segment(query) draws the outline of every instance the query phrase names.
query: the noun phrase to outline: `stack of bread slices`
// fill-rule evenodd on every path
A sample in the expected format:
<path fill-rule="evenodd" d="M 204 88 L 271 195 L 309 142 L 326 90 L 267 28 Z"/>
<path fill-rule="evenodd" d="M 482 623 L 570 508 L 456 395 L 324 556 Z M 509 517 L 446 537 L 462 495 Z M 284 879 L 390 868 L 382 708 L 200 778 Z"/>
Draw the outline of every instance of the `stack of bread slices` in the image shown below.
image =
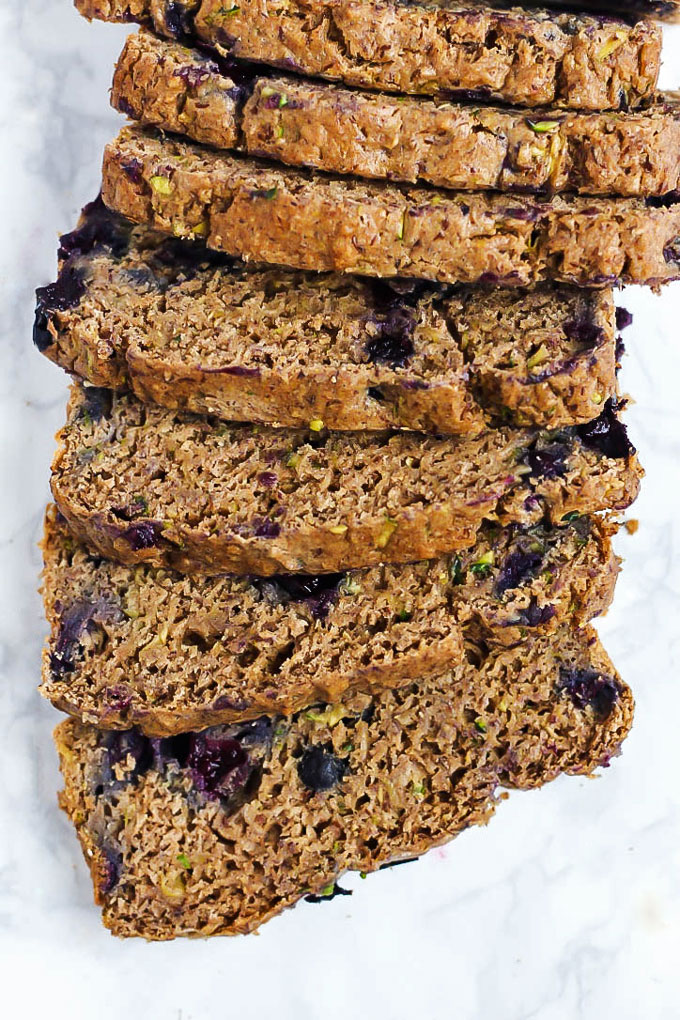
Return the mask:
<path fill-rule="evenodd" d="M 615 303 L 614 288 L 625 282 L 659 286 L 680 276 L 680 102 L 657 91 L 662 30 L 644 15 L 674 15 L 680 5 L 639 0 L 617 16 L 590 11 L 363 0 L 76 0 L 85 17 L 141 24 L 126 43 L 113 79 L 112 104 L 133 121 L 105 150 L 102 191 L 60 243 L 58 279 L 38 290 L 34 342 L 74 378 L 65 426 L 59 434 L 45 527 L 43 593 L 51 633 L 44 655 L 43 694 L 71 717 L 55 731 L 65 783 L 60 801 L 77 828 L 106 924 L 118 935 L 154 938 L 247 932 L 301 898 L 332 898 L 345 870 L 368 872 L 417 856 L 492 815 L 503 787 L 534 788 L 563 773 L 587 775 L 617 754 L 632 722 L 633 700 L 590 625 L 611 604 L 619 562 L 611 547 L 618 517 L 637 496 L 642 470 L 623 423 L 616 375 L 629 314 Z"/>

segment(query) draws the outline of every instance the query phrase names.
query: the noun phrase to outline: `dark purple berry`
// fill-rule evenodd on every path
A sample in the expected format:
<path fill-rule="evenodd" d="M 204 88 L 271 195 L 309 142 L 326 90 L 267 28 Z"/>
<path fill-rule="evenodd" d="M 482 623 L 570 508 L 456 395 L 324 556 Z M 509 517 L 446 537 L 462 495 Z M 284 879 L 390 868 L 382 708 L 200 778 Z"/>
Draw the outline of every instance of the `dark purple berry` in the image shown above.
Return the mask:
<path fill-rule="evenodd" d="M 194 89 L 215 74 L 219 74 L 219 69 L 217 65 L 209 60 L 204 64 L 198 64 L 186 65 L 174 71 L 174 76 L 179 77 L 190 89 Z"/>
<path fill-rule="evenodd" d="M 346 576 L 342 573 L 319 575 L 275 575 L 267 579 L 265 583 L 274 584 L 282 593 L 285 599 L 295 602 L 304 602 L 308 607 L 313 617 L 320 620 L 326 618 L 330 608 L 337 597 L 340 585 Z"/>
<path fill-rule="evenodd" d="M 101 895 L 106 895 L 110 894 L 119 882 L 122 868 L 122 854 L 119 848 L 114 848 L 108 844 L 99 849 L 102 855 L 101 870 L 98 876 L 99 880 L 98 886 L 98 890 Z"/>
<path fill-rule="evenodd" d="M 260 374 L 260 369 L 255 367 L 251 368 L 236 365 L 238 366 L 221 366 L 214 368 L 201 367 L 201 371 L 207 374 L 220 374 L 229 375 L 237 377 L 258 377 Z"/>
<path fill-rule="evenodd" d="M 279 536 L 281 529 L 278 523 L 270 520 L 262 519 L 258 519 L 253 522 L 253 533 L 255 537 L 273 538 Z"/>
<path fill-rule="evenodd" d="M 615 356 L 617 368 L 620 367 L 622 359 L 625 353 L 625 344 L 621 336 L 617 336 L 616 340 L 615 349 Z"/>
<path fill-rule="evenodd" d="M 118 96 L 116 102 L 116 106 L 119 111 L 132 119 L 138 119 L 138 115 L 135 109 L 129 101 L 124 96 Z"/>
<path fill-rule="evenodd" d="M 492 90 L 483 86 L 475 89 L 464 89 L 442 90 L 437 93 L 437 98 L 443 102 L 457 102 L 466 103 L 489 100 L 493 98 Z"/>
<path fill-rule="evenodd" d="M 581 669 L 569 667 L 561 667 L 558 688 L 566 693 L 577 708 L 584 709 L 590 706 L 598 717 L 607 718 L 610 714 L 620 695 L 620 687 L 613 678 L 590 669 Z"/>
<path fill-rule="evenodd" d="M 598 417 L 589 423 L 577 426 L 575 431 L 585 446 L 599 451 L 604 457 L 619 459 L 624 459 L 635 453 L 635 448 L 629 440 L 626 428 L 618 418 L 616 413 L 617 407 L 615 399 L 609 399 L 606 403 L 602 412 Z"/>
<path fill-rule="evenodd" d="M 261 103 L 261 106 L 265 109 L 276 109 L 280 108 L 281 102 L 281 94 L 274 92 L 274 94 L 266 96 Z"/>
<path fill-rule="evenodd" d="M 497 595 L 516 588 L 527 579 L 535 575 L 542 563 L 543 559 L 542 553 L 518 549 L 510 554 L 506 559 L 496 581 L 495 590 Z"/>
<path fill-rule="evenodd" d="M 258 475 L 258 480 L 261 485 L 266 488 L 272 488 L 277 482 L 277 475 L 272 472 L 263 472 Z"/>
<path fill-rule="evenodd" d="M 329 744 L 324 746 L 314 745 L 305 749 L 298 763 L 298 774 L 301 781 L 306 787 L 314 792 L 328 791 L 341 782 L 348 770 L 348 763 L 346 759 L 340 759 L 333 753 L 332 746 Z"/>
<path fill-rule="evenodd" d="M 374 317 L 375 333 L 365 343 L 365 351 L 371 362 L 388 364 L 394 368 L 404 366 L 413 355 L 415 351 L 413 339 L 417 320 L 413 309 L 401 302 L 396 302 L 383 313 Z"/>
<path fill-rule="evenodd" d="M 121 537 L 128 541 L 132 549 L 136 551 L 157 546 L 159 542 L 162 526 L 159 522 L 143 520 L 132 524 L 121 532 Z"/>
<path fill-rule="evenodd" d="M 680 236 L 675 236 L 663 249 L 663 256 L 667 264 L 680 265 Z"/>
<path fill-rule="evenodd" d="M 53 675 L 58 676 L 74 671 L 74 654 L 79 645 L 79 639 L 93 618 L 96 607 L 91 601 L 79 601 L 72 605 L 61 614 L 59 634 L 53 650 L 50 654 L 50 665 Z"/>
<path fill-rule="evenodd" d="M 148 504 L 145 497 L 139 496 L 128 504 L 116 507 L 111 507 L 111 512 L 117 517 L 126 521 L 132 521 L 136 518 L 148 515 Z"/>
<path fill-rule="evenodd" d="M 507 217 L 513 219 L 532 223 L 537 221 L 541 215 L 541 211 L 540 207 L 534 206 L 520 206 L 516 207 L 509 207 L 502 210 L 503 214 Z"/>
<path fill-rule="evenodd" d="M 80 639 L 92 625 L 107 622 L 119 622 L 123 617 L 122 609 L 100 598 L 93 601 L 81 600 L 74 603 L 61 613 L 59 632 L 56 642 L 50 656 L 50 664 L 53 674 L 58 677 L 75 669 L 74 657 L 80 646 Z"/>
<path fill-rule="evenodd" d="M 84 207 L 82 211 L 84 222 L 72 232 L 61 235 L 58 256 L 62 260 L 77 256 L 87 255 L 99 248 L 106 248 L 116 257 L 120 257 L 128 250 L 131 229 L 132 225 L 117 214 L 111 212 L 104 204 L 100 195 L 95 200 Z"/>
<path fill-rule="evenodd" d="M 153 762 L 153 753 L 150 741 L 136 729 L 121 731 L 109 731 L 104 734 L 101 744 L 105 751 L 100 768 L 95 777 L 95 794 L 98 796 L 104 793 L 114 792 L 127 783 L 134 782 L 150 768 Z M 119 771 L 115 766 L 122 766 L 125 771 L 124 778 L 120 778 Z M 128 764 L 132 758 L 132 766 Z"/>
<path fill-rule="evenodd" d="M 122 170 L 131 181 L 136 184 L 140 184 L 143 178 L 143 163 L 139 160 L 133 157 L 126 160 L 121 161 L 120 165 Z M 130 111 L 122 111 L 127 113 L 131 116 L 134 116 L 128 112 Z"/>
<path fill-rule="evenodd" d="M 542 625 L 553 619 L 556 614 L 556 610 L 554 606 L 550 605 L 539 607 L 535 598 L 534 596 L 525 610 L 520 611 L 517 623 L 521 625 L 529 627 L 534 627 Z"/>
<path fill-rule="evenodd" d="M 554 442 L 535 446 L 528 451 L 525 457 L 525 461 L 530 468 L 531 476 L 538 479 L 542 478 L 550 480 L 564 476 L 567 470 L 567 461 L 570 451 L 567 445 L 561 442 Z"/>
<path fill-rule="evenodd" d="M 62 236 L 60 240 L 59 257 L 63 264 L 56 282 L 36 290 L 36 310 L 33 334 L 34 343 L 40 351 L 46 350 L 54 341 L 49 329 L 51 314 L 76 306 L 84 294 L 86 287 L 84 267 L 74 260 L 81 256 L 87 255 L 97 248 L 105 247 L 117 256 L 123 254 L 129 243 L 130 224 L 106 209 L 100 197 L 85 206 L 82 213 L 84 220 L 83 224 L 75 230 Z"/>
<path fill-rule="evenodd" d="M 82 391 L 82 400 L 79 411 L 79 416 L 88 424 L 95 424 L 111 416 L 113 406 L 111 390 L 101 387 L 85 386 Z"/>
<path fill-rule="evenodd" d="M 168 0 L 165 6 L 164 20 L 166 29 L 171 37 L 177 40 L 183 39 L 191 33 L 192 26 L 190 14 L 185 5 L 177 0 Z"/>
<path fill-rule="evenodd" d="M 486 284 L 494 286 L 504 286 L 518 284 L 522 283 L 519 272 L 514 270 L 503 275 L 488 271 L 481 274 L 478 280 L 479 284 Z"/>
<path fill-rule="evenodd" d="M 221 797 L 228 798 L 245 785 L 250 775 L 249 756 L 238 741 L 229 737 L 211 737 L 203 733 L 191 734 L 189 751 L 186 761 L 186 767 L 190 770 L 195 787 L 209 797 Z"/>
<path fill-rule="evenodd" d="M 235 734 L 235 738 L 238 742 L 247 747 L 263 746 L 268 748 L 271 743 L 273 734 L 273 722 L 271 717 L 263 716 L 256 719 L 245 722 L 239 725 Z"/>
<path fill-rule="evenodd" d="M 604 339 L 604 332 L 602 327 L 596 325 L 591 319 L 585 318 L 581 318 L 567 321 L 563 327 L 565 335 L 569 340 L 586 348 L 592 348 L 601 345 Z"/>
<path fill-rule="evenodd" d="M 629 327 L 633 321 L 633 315 L 626 309 L 622 307 L 616 307 L 616 326 L 617 330 L 621 331 Z"/>
<path fill-rule="evenodd" d="M 46 286 L 36 289 L 36 307 L 33 331 L 33 341 L 38 350 L 43 352 L 54 343 L 54 339 L 49 329 L 49 325 L 52 313 L 65 310 L 77 305 L 85 292 L 86 288 L 83 267 L 76 265 L 72 265 L 67 262 L 63 267 L 56 281 Z"/>
<path fill-rule="evenodd" d="M 132 701 L 132 695 L 130 689 L 125 685 L 113 685 L 104 691 L 104 700 L 108 708 L 119 713 L 125 713 L 130 706 Z"/>

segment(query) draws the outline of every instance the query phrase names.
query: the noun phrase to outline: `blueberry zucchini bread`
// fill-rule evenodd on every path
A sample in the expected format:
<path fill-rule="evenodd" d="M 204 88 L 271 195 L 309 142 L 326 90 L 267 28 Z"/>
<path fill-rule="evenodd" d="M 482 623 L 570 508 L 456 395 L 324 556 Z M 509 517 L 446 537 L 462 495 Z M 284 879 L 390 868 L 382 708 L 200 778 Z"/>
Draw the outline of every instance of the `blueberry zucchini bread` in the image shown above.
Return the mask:
<path fill-rule="evenodd" d="M 335 433 L 228 424 L 209 418 L 170 412 L 111 391 L 75 385 L 72 390 L 67 423 L 60 433 L 52 474 L 52 490 L 56 504 L 77 537 L 103 556 L 125 563 L 146 562 L 187 572 L 256 574 L 329 573 L 360 566 L 428 559 L 472 546 L 484 519 L 528 525 L 545 519 L 557 524 L 570 514 L 628 507 L 637 494 L 641 473 L 637 458 L 610 401 L 594 422 L 562 430 L 492 429 L 476 437 L 454 439 L 403 432 Z"/>
<path fill-rule="evenodd" d="M 522 286 L 544 280 L 599 286 L 620 282 L 658 284 L 680 277 L 680 195 L 657 200 L 571 197 L 538 198 L 490 193 L 454 192 L 317 176 L 304 171 L 281 168 L 161 136 L 151 129 L 127 128 L 105 149 L 102 193 L 105 204 L 118 213 L 177 236 L 203 240 L 209 247 L 241 258 L 317 271 L 330 270 L 380 276 L 398 275 L 456 283 L 487 282 Z"/>
<path fill-rule="evenodd" d="M 192 243 L 172 239 L 113 214 L 98 200 L 86 207 L 76 230 L 61 237 L 59 279 L 38 291 L 34 339 L 40 350 L 62 367 L 99 387 L 131 388 L 141 400 L 229 419 L 283 426 L 308 426 L 310 421 L 323 421 L 327 428 L 344 430 L 401 427 L 446 433 L 478 433 L 492 421 L 554 427 L 587 422 L 616 391 L 616 327 L 623 324 L 609 289 L 589 290 L 544 284 L 533 288 L 456 288 L 399 281 L 388 283 L 345 275 L 323 275 L 248 267 Z"/>
<path fill-rule="evenodd" d="M 612 523 L 583 517 L 562 528 L 483 525 L 474 547 L 457 555 L 409 565 L 382 566 L 340 574 L 194 578 L 147 565 L 125 566 L 92 556 L 71 535 L 52 507 L 47 512 L 44 541 L 43 597 L 51 634 L 44 653 L 42 693 L 58 708 L 106 729 L 136 726 L 148 734 L 160 736 L 253 718 L 264 713 L 291 713 L 319 700 L 335 702 L 356 689 L 369 693 L 422 678 L 463 660 L 463 634 L 468 644 L 512 644 L 568 622 L 581 625 L 609 608 L 619 565 L 611 546 Z"/>
<path fill-rule="evenodd" d="M 151 22 L 159 34 L 186 41 L 198 41 L 216 49 L 221 54 L 366 88 L 397 92 L 435 94 L 448 91 L 473 100 L 497 100 L 529 107 L 555 105 L 584 110 L 623 109 L 636 106 L 653 95 L 660 67 L 661 31 L 653 23 L 537 10 L 471 8 L 471 4 L 348 0 L 246 0 L 230 6 L 219 0 L 169 0 L 76 0 L 76 6 L 89 19 Z"/>
<path fill-rule="evenodd" d="M 532 115 L 526 111 L 456 104 L 449 101 L 354 91 L 294 77 L 235 76 L 235 67 L 144 31 L 128 38 L 113 80 L 112 103 L 116 108 L 142 123 L 185 135 L 195 141 L 277 160 L 286 164 L 338 173 L 466 190 L 487 189 L 631 196 L 665 195 L 680 185 L 680 111 L 676 95 L 668 94 L 643 111 L 580 114 L 548 110 Z"/>
<path fill-rule="evenodd" d="M 373 871 L 390 862 L 411 858 L 454 837 L 467 826 L 486 823 L 494 812 L 498 787 L 535 788 L 563 773 L 587 775 L 617 754 L 632 722 L 633 700 L 591 630 L 578 636 L 567 630 L 550 639 L 539 639 L 393 691 L 350 697 L 340 704 L 316 707 L 291 717 L 274 717 L 153 741 L 134 730 L 103 732 L 72 719 L 60 725 L 55 734 L 65 783 L 59 802 L 74 824 L 93 878 L 95 901 L 103 907 L 103 921 L 116 935 L 162 939 L 248 932 L 306 895 L 326 895 L 345 870 Z"/>

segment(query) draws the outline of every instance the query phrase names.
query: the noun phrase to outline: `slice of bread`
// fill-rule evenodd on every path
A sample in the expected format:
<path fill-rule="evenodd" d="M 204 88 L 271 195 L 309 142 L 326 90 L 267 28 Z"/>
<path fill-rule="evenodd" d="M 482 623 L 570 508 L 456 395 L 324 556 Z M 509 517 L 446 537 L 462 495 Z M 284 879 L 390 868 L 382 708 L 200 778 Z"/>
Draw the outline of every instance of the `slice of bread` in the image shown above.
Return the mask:
<path fill-rule="evenodd" d="M 656 285 L 680 277 L 680 197 L 672 193 L 667 199 L 556 197 L 551 199 L 480 192 L 455 192 L 311 175 L 306 172 L 271 165 L 158 135 L 153 129 L 126 128 L 105 149 L 102 192 L 105 205 L 131 219 L 181 237 L 204 240 L 207 246 L 242 258 L 316 271 L 356 272 L 371 276 L 408 276 L 453 283 L 488 282 L 521 286 L 548 279 L 594 287 L 621 282 Z"/>
<path fill-rule="evenodd" d="M 103 922 L 117 935 L 162 939 L 248 932 L 307 894 L 323 894 L 345 870 L 372 871 L 392 861 L 411 858 L 450 839 L 469 825 L 486 823 L 494 810 L 498 785 L 533 789 L 563 773 L 587 775 L 617 754 L 632 722 L 633 700 L 591 630 L 579 636 L 564 630 L 553 637 L 532 641 L 394 691 L 350 697 L 340 705 L 321 706 L 292 717 L 264 717 L 254 722 L 151 742 L 135 730 L 105 733 L 71 719 L 55 731 L 65 785 L 60 800 L 76 828 L 92 876 L 96 901 L 103 906 Z"/>
<path fill-rule="evenodd" d="M 438 560 L 319 576 L 281 575 L 268 579 L 230 576 L 193 578 L 145 565 L 126 566 L 91 556 L 71 535 L 52 507 L 45 521 L 43 595 L 51 635 L 44 653 L 42 693 L 59 708 L 105 729 L 135 726 L 156 737 L 255 717 L 263 713 L 290 713 L 319 700 L 335 702 L 354 690 L 369 692 L 403 685 L 463 660 L 463 641 L 477 645 L 515 644 L 527 637 L 553 630 L 566 621 L 580 625 L 607 609 L 613 596 L 618 566 L 610 541 L 613 524 L 583 517 L 564 528 L 484 526 L 472 549 Z"/>
<path fill-rule="evenodd" d="M 111 96 L 114 107 L 145 124 L 187 136 L 190 140 L 277 160 L 288 165 L 371 178 L 430 184 L 450 189 L 540 192 L 578 192 L 591 195 L 660 196 L 678 189 L 680 182 L 680 111 L 676 94 L 660 95 L 654 104 L 640 111 L 568 112 L 548 108 L 532 115 L 528 110 L 454 103 L 448 100 L 407 97 L 353 90 L 291 76 L 248 74 L 232 64 L 143 31 L 129 37 L 117 65 Z"/>
<path fill-rule="evenodd" d="M 616 391 L 616 313 L 611 290 L 588 290 L 547 284 L 531 288 L 457 288 L 400 281 L 391 284 L 365 278 L 253 268 L 124 220 L 97 200 L 84 209 L 77 230 L 62 236 L 59 279 L 38 291 L 34 337 L 37 347 L 58 364 L 97 386 L 131 388 L 140 399 L 231 420 L 304 427 L 319 419 L 330 429 L 351 430 L 403 427 L 443 433 L 478 433 L 492 423 L 557 426 L 587 422 Z"/>
<path fill-rule="evenodd" d="M 158 33 L 186 42 L 199 41 L 226 55 L 362 87 L 393 92 L 434 94 L 448 91 L 474 101 L 498 100 L 529 107 L 555 105 L 586 110 L 631 108 L 652 97 L 660 68 L 661 30 L 653 23 L 554 11 L 491 8 L 464 3 L 381 0 L 245 0 L 233 5 L 214 0 L 78 0 L 75 5 L 89 19 L 151 22 Z"/>
<path fill-rule="evenodd" d="M 106 390 L 75 386 L 53 466 L 52 487 L 55 502 L 76 536 L 104 556 L 125 563 L 145 562 L 186 572 L 255 574 L 324 573 L 388 562 L 407 562 L 432 558 L 473 545 L 483 520 L 530 525 L 546 519 L 558 524 L 566 515 L 625 508 L 637 495 L 641 471 L 633 449 L 611 403 L 593 423 L 562 430 L 493 429 L 471 438 L 433 437 L 415 433 L 332 433 L 226 424 L 213 419 L 173 413 Z"/>

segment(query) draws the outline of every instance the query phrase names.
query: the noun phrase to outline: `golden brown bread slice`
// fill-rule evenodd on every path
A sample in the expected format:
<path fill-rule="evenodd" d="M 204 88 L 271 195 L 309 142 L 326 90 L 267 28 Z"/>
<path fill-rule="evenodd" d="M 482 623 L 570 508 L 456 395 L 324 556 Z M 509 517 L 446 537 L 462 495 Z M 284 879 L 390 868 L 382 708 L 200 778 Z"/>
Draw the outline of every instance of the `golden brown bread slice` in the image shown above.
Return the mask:
<path fill-rule="evenodd" d="M 578 635 L 568 630 L 459 666 L 441 675 L 374 696 L 356 695 L 337 705 L 316 707 L 292 717 L 264 717 L 257 721 L 158 741 L 145 739 L 136 730 L 105 733 L 71 719 L 55 731 L 64 780 L 60 803 L 73 821 L 92 875 L 96 901 L 103 906 L 103 922 L 117 935 L 162 939 L 248 932 L 307 894 L 324 894 L 345 870 L 373 871 L 389 862 L 412 857 L 452 838 L 468 825 L 486 823 L 494 810 L 498 786 L 534 788 L 562 773 L 587 775 L 617 754 L 632 722 L 633 700 L 591 630 Z"/>
<path fill-rule="evenodd" d="M 463 638 L 478 645 L 509 645 L 569 623 L 581 625 L 607 609 L 613 596 L 618 566 L 609 538 L 615 526 L 599 519 L 580 518 L 564 528 L 483 526 L 474 547 L 457 555 L 408 565 L 384 566 L 331 575 L 279 575 L 272 578 L 190 577 L 145 565 L 125 566 L 87 554 L 52 508 L 47 515 L 44 542 L 43 598 L 51 633 L 44 653 L 42 693 L 60 709 L 105 729 L 135 726 L 157 737 L 255 717 L 264 712 L 290 713 L 318 700 L 335 701 L 356 690 L 370 693 L 425 677 L 463 659 Z"/>
<path fill-rule="evenodd" d="M 652 105 L 639 111 L 567 112 L 549 108 L 533 113 L 527 110 L 456 103 L 442 98 L 405 97 L 343 88 L 332 84 L 251 70 L 250 76 L 234 64 L 143 31 L 129 37 L 117 65 L 111 96 L 114 107 L 142 123 L 185 135 L 193 141 L 273 159 L 289 165 L 331 172 L 465 190 L 495 189 L 535 192 L 578 192 L 591 195 L 636 196 L 662 195 L 678 189 L 680 181 L 680 114 L 676 94 L 661 94 Z"/>
<path fill-rule="evenodd" d="M 483 520 L 530 525 L 545 519 L 558 524 L 568 515 L 626 508 L 637 494 L 642 469 L 611 402 L 593 423 L 556 431 L 498 428 L 470 438 L 424 436 L 418 433 L 337 433 L 231 425 L 212 419 L 170 412 L 109 391 L 74 385 L 66 426 L 61 430 L 52 475 L 53 498 L 76 536 L 102 555 L 126 563 L 144 562 L 185 572 L 259 574 L 334 572 L 354 567 L 429 559 L 473 545 Z"/>
<path fill-rule="evenodd" d="M 250 267 L 122 219 L 97 201 L 86 206 L 77 229 L 61 238 L 59 279 L 38 290 L 34 341 L 49 359 L 97 386 L 132 389 L 140 399 L 179 409 L 279 426 L 306 426 L 320 419 L 330 429 L 352 430 L 400 427 L 445 433 L 479 433 L 492 424 L 560 426 L 588 422 L 616 391 L 617 331 L 629 317 L 615 310 L 611 289 L 591 290 L 546 284 L 532 288 L 456 288 L 402 281 L 393 282 Z"/>
<path fill-rule="evenodd" d="M 227 55 L 372 89 L 428 94 L 451 91 L 473 100 L 496 99 L 533 108 L 553 104 L 578 109 L 623 109 L 638 105 L 653 94 L 660 68 L 661 31 L 654 23 L 580 14 L 446 2 L 396 2 L 392 0 L 242 0 L 236 5 L 213 0 L 76 0 L 76 7 L 88 18 L 152 23 L 158 33 L 174 39 L 200 41 Z"/>
<path fill-rule="evenodd" d="M 657 285 L 680 276 L 680 200 L 675 193 L 663 199 L 556 197 L 550 199 L 483 192 L 455 192 L 313 175 L 303 171 L 278 167 L 158 135 L 153 129 L 126 128 L 105 149 L 102 193 L 105 204 L 122 215 L 179 237 L 203 239 L 207 246 L 242 258 L 317 271 L 331 270 L 377 276 L 408 276 L 452 283 L 488 282 L 520 286 L 548 279 L 594 287 L 621 282 Z"/>

